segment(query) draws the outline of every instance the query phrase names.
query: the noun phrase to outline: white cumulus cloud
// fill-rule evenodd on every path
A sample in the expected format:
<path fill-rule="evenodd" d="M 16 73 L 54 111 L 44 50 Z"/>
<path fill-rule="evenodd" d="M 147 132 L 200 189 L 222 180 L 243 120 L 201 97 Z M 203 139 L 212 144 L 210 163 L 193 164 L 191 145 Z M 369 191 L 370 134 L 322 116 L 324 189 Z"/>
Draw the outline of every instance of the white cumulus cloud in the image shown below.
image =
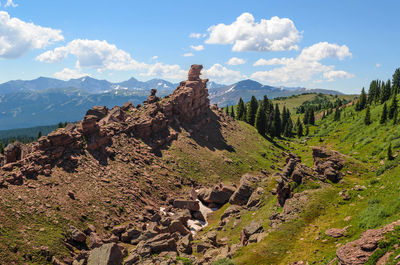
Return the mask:
<path fill-rule="evenodd" d="M 300 55 L 300 56 L 302 60 L 317 61 L 327 58 L 338 58 L 339 60 L 343 60 L 347 57 L 351 57 L 352 55 L 349 50 L 349 48 L 345 45 L 340 46 L 336 44 L 331 44 L 327 42 L 320 42 L 318 43 L 313 45 L 309 47 L 303 49 Z"/>
<path fill-rule="evenodd" d="M 235 51 L 273 51 L 298 50 L 297 43 L 301 40 L 301 35 L 295 26 L 292 20 L 285 18 L 280 18 L 275 16 L 268 20 L 262 18 L 260 22 L 256 22 L 252 14 L 248 13 L 243 13 L 231 25 L 222 24 L 214 25 L 208 28 L 208 31 L 210 35 L 206 42 L 208 44 L 218 44 L 233 45 L 232 50 Z"/>
<path fill-rule="evenodd" d="M 199 45 L 195 46 L 194 45 L 190 45 L 190 48 L 196 51 L 200 51 L 204 50 L 204 46 L 203 45 Z"/>
<path fill-rule="evenodd" d="M 185 57 L 191 57 L 195 55 L 192 53 L 186 53 L 182 55 Z"/>
<path fill-rule="evenodd" d="M 132 70 L 136 71 L 142 76 L 181 80 L 186 77 L 187 71 L 182 70 L 179 65 L 172 65 L 156 62 L 158 63 L 150 64 L 134 60 L 129 53 L 106 41 L 81 39 L 76 39 L 63 46 L 45 52 L 36 57 L 36 60 L 47 63 L 53 63 L 61 61 L 71 55 L 76 58 L 76 69 L 72 69 L 66 68 L 61 71 L 54 74 L 57 78 L 67 79 L 80 77 L 87 74 L 81 72 L 81 68 L 86 68 L 95 69 L 100 72 L 111 70 L 112 71 L 128 71 Z M 157 56 L 153 56 L 152 59 L 157 59 Z"/>
<path fill-rule="evenodd" d="M 160 63 L 154 63 L 156 64 L 149 65 L 147 66 L 147 70 L 146 72 L 141 74 L 143 76 L 161 77 L 169 79 L 180 80 L 184 80 L 187 76 L 187 71 L 181 69 L 179 65 L 175 64 L 176 65 L 171 65 Z"/>
<path fill-rule="evenodd" d="M 338 70 L 338 71 L 333 70 L 328 72 L 323 73 L 324 78 L 328 81 L 330 82 L 335 80 L 336 79 L 340 78 L 341 79 L 347 79 L 355 77 L 353 76 L 355 75 L 346 72 L 342 70 Z"/>
<path fill-rule="evenodd" d="M 294 58 L 275 58 L 267 60 L 265 59 L 260 59 L 253 64 L 255 66 L 266 66 L 279 65 L 279 67 L 266 71 L 258 71 L 252 74 L 251 77 L 262 82 L 277 84 L 293 84 L 297 82 L 304 82 L 309 81 L 316 76 L 320 77 L 321 75 L 328 81 L 332 81 L 339 78 L 351 78 L 355 76 L 342 70 L 335 70 L 335 66 L 331 65 L 323 65 L 320 61 L 327 58 L 335 58 L 341 60 L 353 56 L 346 45 L 340 46 L 336 44 L 332 44 L 325 42 L 321 42 L 308 47 L 304 48 L 300 54 Z"/>
<path fill-rule="evenodd" d="M 204 77 L 216 82 L 225 83 L 233 83 L 238 81 L 242 79 L 242 75 L 239 71 L 235 71 L 227 68 L 217 63 L 212 66 L 208 69 L 202 71 Z"/>
<path fill-rule="evenodd" d="M 131 58 L 130 54 L 123 50 L 119 49 L 114 45 L 110 44 L 106 41 L 81 39 L 77 39 L 68 43 L 68 44 L 43 53 L 36 57 L 36 60 L 42 62 L 51 63 L 58 62 L 64 59 L 69 55 L 75 56 L 77 60 L 75 64 L 79 67 L 84 67 L 97 69 L 98 71 L 111 70 L 132 70 L 141 69 L 146 67 L 145 63 L 140 63 Z"/>
<path fill-rule="evenodd" d="M 4 11 L 0 11 L 0 58 L 8 59 L 20 57 L 31 49 L 42 49 L 55 42 L 65 40 L 60 30 L 43 27 L 30 23 L 25 22 L 17 18 L 11 18 L 9 14 Z"/>
<path fill-rule="evenodd" d="M 245 62 L 247 61 L 241 58 L 235 57 L 233 57 L 229 59 L 227 63 L 229 65 L 239 65 L 247 63 Z"/>
<path fill-rule="evenodd" d="M 54 73 L 54 77 L 59 78 L 57 79 L 67 80 L 79 78 L 85 76 L 91 76 L 88 74 L 83 73 L 82 74 L 81 69 L 76 69 L 64 68 L 62 71 Z"/>

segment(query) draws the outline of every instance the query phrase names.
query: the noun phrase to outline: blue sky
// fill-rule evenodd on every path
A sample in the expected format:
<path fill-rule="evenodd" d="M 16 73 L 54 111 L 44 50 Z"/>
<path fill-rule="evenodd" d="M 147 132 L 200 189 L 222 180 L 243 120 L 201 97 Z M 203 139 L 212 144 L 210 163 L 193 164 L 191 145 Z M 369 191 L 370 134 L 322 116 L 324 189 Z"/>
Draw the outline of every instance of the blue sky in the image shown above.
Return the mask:
<path fill-rule="evenodd" d="M 205 76 L 214 81 L 229 84 L 245 78 L 254 79 L 264 84 L 334 89 L 347 93 L 357 93 L 373 79 L 388 79 L 400 65 L 399 46 L 400 41 L 398 11 L 400 7 L 400 1 L 253 1 L 197 1 L 145 1 L 41 0 L 37 1 L 17 0 L 0 0 L 0 82 L 17 79 L 32 79 L 43 76 L 67 79 L 86 75 L 113 81 L 121 81 L 134 77 L 141 80 L 161 78 L 173 81 L 184 79 L 189 66 L 194 63 L 203 64 Z"/>

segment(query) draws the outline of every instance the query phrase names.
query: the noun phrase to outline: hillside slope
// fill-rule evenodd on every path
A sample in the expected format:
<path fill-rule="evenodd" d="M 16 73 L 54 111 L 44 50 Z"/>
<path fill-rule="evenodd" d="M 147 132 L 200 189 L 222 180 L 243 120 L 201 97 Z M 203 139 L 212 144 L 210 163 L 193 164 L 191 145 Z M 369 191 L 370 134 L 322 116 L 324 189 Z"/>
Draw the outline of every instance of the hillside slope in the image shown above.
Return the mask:
<path fill-rule="evenodd" d="M 312 166 L 311 147 L 324 145 L 327 149 L 340 151 L 345 162 L 342 170 L 343 178 L 337 185 L 330 182 L 323 185 L 313 185 L 306 204 L 302 209 L 298 217 L 282 224 L 278 230 L 273 230 L 273 213 L 274 204 L 262 206 L 262 212 L 268 212 L 268 206 L 270 215 L 260 216 L 259 209 L 251 210 L 246 215 L 256 216 L 266 227 L 270 227 L 264 239 L 258 243 L 247 246 L 233 256 L 236 264 L 302 264 L 306 263 L 325 264 L 397 264 L 396 258 L 400 251 L 397 246 L 399 241 L 397 236 L 399 215 L 399 202 L 400 196 L 398 191 L 400 187 L 398 162 L 399 158 L 399 125 L 391 120 L 381 123 L 383 104 L 370 104 L 371 118 L 371 125 L 365 125 L 366 109 L 357 112 L 356 105 L 346 107 L 342 109 L 339 122 L 334 120 L 334 112 L 326 118 L 320 120 L 309 131 L 315 132 L 304 139 L 293 140 L 288 143 L 293 152 L 300 155 L 305 164 Z M 310 186 L 302 185 L 296 187 L 300 197 L 310 192 Z M 392 149 L 393 160 L 388 159 L 388 150 L 390 144 Z M 372 244 L 368 250 L 361 244 Z M 245 221 L 242 228 L 251 222 Z M 267 195 L 264 200 L 270 200 Z M 285 240 L 290 237 L 291 241 Z"/>
<path fill-rule="evenodd" d="M 219 183 L 221 179 L 228 183 L 235 182 L 241 174 L 250 171 L 258 171 L 271 165 L 270 156 L 280 162 L 281 150 L 258 135 L 254 128 L 242 123 L 238 123 L 223 114 L 221 109 L 209 107 L 204 81 L 196 79 L 178 88 L 173 95 L 162 99 L 152 94 L 142 107 L 136 108 L 129 104 L 109 110 L 105 108 L 96 108 L 89 110 L 83 121 L 57 130 L 29 145 L 11 144 L 6 148 L 1 170 L 0 209 L 1 234 L 0 241 L 0 264 L 46 264 L 59 262 L 69 264 L 80 257 L 88 257 L 89 250 L 98 246 L 91 240 L 101 240 L 102 244 L 115 241 L 114 227 L 127 223 L 137 227 L 143 226 L 163 206 L 168 208 L 172 199 L 184 196 L 192 185 L 199 186 Z M 78 243 L 70 238 L 77 232 L 69 227 L 85 230 L 88 226 L 97 231 L 94 239 L 88 235 L 86 243 Z"/>
<path fill-rule="evenodd" d="M 382 104 L 370 104 L 371 124 L 365 124 L 366 109 L 360 111 L 360 103 L 340 107 L 340 115 L 331 113 L 309 127 L 310 135 L 294 138 L 276 137 L 272 139 L 260 136 L 253 126 L 228 116 L 215 105 L 210 106 L 205 80 L 200 79 L 201 66 L 193 65 L 186 80 L 169 96 L 158 98 L 154 89 L 143 105 L 136 107 L 129 103 L 110 109 L 98 106 L 88 110 L 83 121 L 60 128 L 35 142 L 25 145 L 16 142 L 6 147 L 2 161 L 0 187 L 0 264 L 80 264 L 97 265 L 104 261 L 110 264 L 374 264 L 380 259 L 381 264 L 395 264 L 395 257 L 400 254 L 397 223 L 390 224 L 400 219 L 398 149 L 399 125 L 390 120 L 381 123 Z M 291 97 L 281 101 L 284 106 L 297 105 Z M 388 158 L 389 143 L 392 149 L 392 157 Z"/>

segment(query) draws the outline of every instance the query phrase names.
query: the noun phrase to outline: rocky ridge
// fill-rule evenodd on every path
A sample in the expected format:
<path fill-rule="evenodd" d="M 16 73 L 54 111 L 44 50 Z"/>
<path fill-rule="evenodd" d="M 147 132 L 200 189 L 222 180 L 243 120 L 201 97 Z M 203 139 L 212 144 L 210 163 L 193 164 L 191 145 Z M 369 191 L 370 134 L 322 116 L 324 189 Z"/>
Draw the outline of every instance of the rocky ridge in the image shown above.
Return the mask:
<path fill-rule="evenodd" d="M 144 104 L 135 107 L 130 103 L 126 103 L 121 107 L 117 106 L 110 110 L 106 107 L 96 106 L 87 112 L 84 120 L 75 124 L 69 124 L 64 128 L 60 128 L 46 136 L 41 137 L 38 141 L 28 145 L 17 143 L 7 146 L 4 156 L 0 158 L 3 174 L 7 176 L 0 181 L 2 186 L 7 186 L 7 183 L 19 185 L 23 183 L 23 178 L 35 178 L 39 175 L 50 176 L 53 166 L 60 166 L 67 170 L 74 170 L 77 166 L 78 161 L 77 157 L 84 153 L 85 149 L 102 161 L 114 155 L 113 149 L 107 148 L 111 145 L 113 136 L 122 134 L 142 140 L 155 150 L 178 136 L 172 127 L 180 127 L 187 123 L 194 124 L 199 128 L 211 120 L 207 115 L 210 108 L 206 84 L 208 80 L 200 80 L 201 65 L 193 65 L 189 72 L 187 81 L 182 81 L 173 94 L 162 99 L 158 98 L 154 89 Z"/>

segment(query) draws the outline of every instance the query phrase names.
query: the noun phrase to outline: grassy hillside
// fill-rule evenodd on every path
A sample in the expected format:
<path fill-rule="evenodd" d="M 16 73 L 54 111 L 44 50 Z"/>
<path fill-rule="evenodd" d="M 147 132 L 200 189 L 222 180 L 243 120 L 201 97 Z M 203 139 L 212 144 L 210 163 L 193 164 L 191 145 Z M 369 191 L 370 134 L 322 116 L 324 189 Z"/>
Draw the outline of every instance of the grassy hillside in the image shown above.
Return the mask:
<path fill-rule="evenodd" d="M 166 150 L 163 151 L 163 157 L 164 161 L 174 160 L 181 173 L 184 177 L 193 179 L 206 184 L 211 181 L 217 184 L 219 179 L 225 182 L 235 182 L 239 179 L 241 175 L 247 172 L 256 172 L 265 169 L 270 169 L 271 164 L 276 164 L 283 165 L 285 155 L 281 154 L 283 147 L 279 145 L 275 145 L 260 135 L 254 127 L 242 121 L 235 123 L 225 123 L 220 135 L 212 134 L 213 138 L 221 137 L 225 143 L 222 145 L 216 145 L 212 144 L 218 139 L 209 139 L 199 136 L 190 137 L 190 134 L 186 132 Z"/>
<path fill-rule="evenodd" d="M 284 106 L 289 109 L 292 114 L 295 114 L 298 107 L 307 101 L 313 101 L 313 99 L 317 98 L 318 95 L 322 95 L 328 100 L 333 103 L 338 99 L 343 99 L 349 101 L 353 100 L 356 96 L 357 95 L 330 95 L 326 94 L 308 93 L 310 94 L 305 93 L 305 94 L 298 95 L 294 95 L 289 97 L 273 99 L 272 102 L 279 105 L 279 106 L 281 110 Z"/>
<path fill-rule="evenodd" d="M 372 104 L 371 109 L 371 116 L 372 124 L 364 125 L 365 109 L 359 112 L 355 110 L 355 105 L 343 108 L 340 121 L 335 122 L 332 114 L 325 119 L 319 121 L 311 129 L 312 135 L 305 141 L 305 137 L 288 141 L 281 140 L 283 146 L 287 144 L 292 151 L 302 157 L 303 162 L 312 166 L 311 147 L 323 145 L 331 149 L 339 151 L 344 155 L 346 162 L 344 170 L 345 178 L 338 184 L 330 184 L 314 190 L 306 207 L 301 214 L 299 218 L 283 224 L 278 230 L 272 230 L 262 242 L 244 247 L 234 258 L 235 264 L 289 264 L 300 260 L 318 264 L 326 264 L 335 258 L 336 249 L 347 242 L 357 239 L 365 229 L 377 228 L 394 221 L 400 219 L 400 169 L 399 165 L 400 133 L 400 125 L 394 125 L 392 119 L 380 125 L 380 121 L 383 104 Z M 265 198 L 266 204 L 258 211 L 248 213 L 252 220 L 259 218 L 267 229 L 269 226 L 269 216 L 277 206 L 275 197 L 268 195 Z M 348 227 L 345 237 L 335 239 L 325 235 L 325 231 L 329 228 L 341 228 Z M 394 160 L 389 161 L 387 155 L 388 144 L 392 144 Z M 343 200 L 339 193 L 347 190 L 351 198 L 350 200 Z M 250 222 L 245 216 L 237 231 Z"/>

